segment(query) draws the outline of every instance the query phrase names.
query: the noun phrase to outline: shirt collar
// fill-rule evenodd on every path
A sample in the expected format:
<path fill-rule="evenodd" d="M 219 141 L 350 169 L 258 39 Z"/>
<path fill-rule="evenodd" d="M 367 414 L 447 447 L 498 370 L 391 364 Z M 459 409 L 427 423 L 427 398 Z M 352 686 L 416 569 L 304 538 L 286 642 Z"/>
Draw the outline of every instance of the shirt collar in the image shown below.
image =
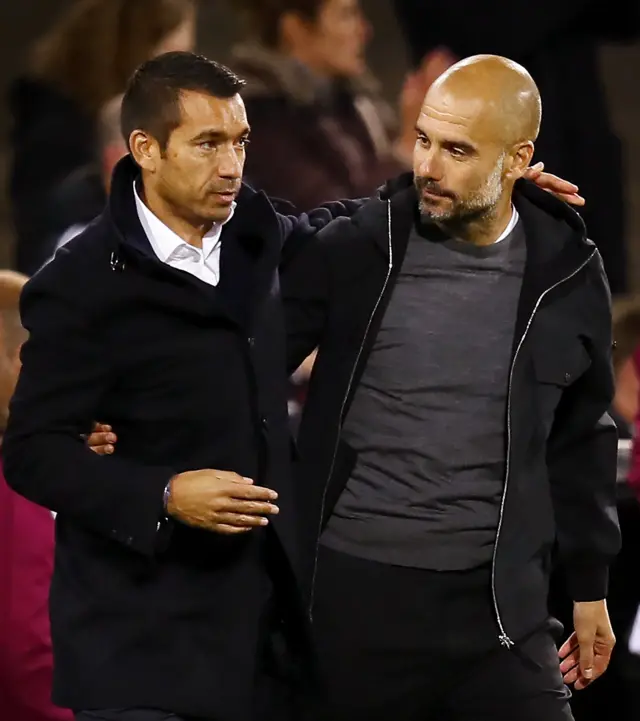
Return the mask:
<path fill-rule="evenodd" d="M 514 229 L 519 220 L 519 214 L 516 208 L 512 204 L 512 214 L 509 223 L 503 232 L 500 236 L 494 243 L 498 243 L 506 238 Z"/>
<path fill-rule="evenodd" d="M 136 207 L 140 222 L 157 257 L 163 262 L 167 262 L 179 247 L 185 246 L 193 247 L 181 238 L 155 215 L 140 198 L 136 181 L 133 186 Z M 229 215 L 223 223 L 214 223 L 211 228 L 203 237 L 202 251 L 206 260 L 221 243 L 222 226 L 226 224 L 233 216 L 236 206 L 235 201 L 231 207 Z"/>

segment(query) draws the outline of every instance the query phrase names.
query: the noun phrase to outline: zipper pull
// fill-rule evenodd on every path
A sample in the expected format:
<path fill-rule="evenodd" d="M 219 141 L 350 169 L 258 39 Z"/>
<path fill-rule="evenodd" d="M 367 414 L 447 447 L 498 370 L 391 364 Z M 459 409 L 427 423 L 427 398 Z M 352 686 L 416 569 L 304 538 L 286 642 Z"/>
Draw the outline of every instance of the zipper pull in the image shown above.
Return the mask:
<path fill-rule="evenodd" d="M 116 271 L 120 271 L 120 272 L 124 271 L 125 267 L 125 263 L 119 259 L 115 251 L 110 255 L 110 262 L 111 270 L 115 272 Z"/>
<path fill-rule="evenodd" d="M 499 637 L 500 644 L 505 648 L 507 649 L 511 649 L 515 644 L 514 643 L 507 635 L 503 633 Z"/>

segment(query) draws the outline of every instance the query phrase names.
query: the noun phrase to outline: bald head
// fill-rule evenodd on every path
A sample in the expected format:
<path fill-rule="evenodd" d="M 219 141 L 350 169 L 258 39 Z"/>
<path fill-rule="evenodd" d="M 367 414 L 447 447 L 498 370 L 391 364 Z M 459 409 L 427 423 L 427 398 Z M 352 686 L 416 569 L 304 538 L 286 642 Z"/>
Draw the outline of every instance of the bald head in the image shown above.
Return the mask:
<path fill-rule="evenodd" d="M 503 143 L 506 148 L 520 142 L 532 142 L 536 140 L 540 129 L 542 107 L 539 91 L 533 79 L 526 69 L 514 61 L 496 55 L 479 55 L 462 60 L 454 65 L 434 82 L 425 99 L 425 106 L 440 112 L 461 116 L 473 121 L 473 129 L 480 138 L 492 139 L 496 142 Z"/>
<path fill-rule="evenodd" d="M 514 183 L 525 174 L 532 158 L 541 120 L 541 104 L 539 92 L 529 73 L 515 62 L 498 56 L 483 55 L 469 58 L 454 65 L 434 82 L 426 96 L 416 125 L 417 141 L 414 152 L 414 177 L 423 217 L 447 227 L 459 237 L 467 237 L 478 243 L 493 242 L 510 219 Z"/>

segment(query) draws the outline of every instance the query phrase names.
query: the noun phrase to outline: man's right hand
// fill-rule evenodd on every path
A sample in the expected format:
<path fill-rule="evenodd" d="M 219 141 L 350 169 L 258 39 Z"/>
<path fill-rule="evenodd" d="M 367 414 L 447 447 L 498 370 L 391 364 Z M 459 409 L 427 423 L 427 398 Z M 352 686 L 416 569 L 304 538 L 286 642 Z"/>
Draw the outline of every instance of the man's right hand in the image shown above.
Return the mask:
<path fill-rule="evenodd" d="M 182 473 L 174 477 L 170 483 L 170 489 L 166 510 L 169 515 L 187 525 L 223 534 L 234 534 L 243 533 L 268 524 L 268 516 L 277 514 L 279 510 L 273 502 L 278 498 L 277 493 L 273 490 L 253 485 L 253 481 L 233 472 L 205 469 Z"/>

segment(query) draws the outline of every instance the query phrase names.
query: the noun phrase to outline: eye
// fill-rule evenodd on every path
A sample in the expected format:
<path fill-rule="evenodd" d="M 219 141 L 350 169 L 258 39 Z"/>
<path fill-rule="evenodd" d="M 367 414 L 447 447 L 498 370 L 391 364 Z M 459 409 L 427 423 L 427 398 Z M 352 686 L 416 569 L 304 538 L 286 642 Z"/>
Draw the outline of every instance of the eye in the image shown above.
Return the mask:
<path fill-rule="evenodd" d="M 453 157 L 458 158 L 462 158 L 466 156 L 466 154 L 464 150 L 458 147 L 454 147 L 450 149 L 450 153 Z"/>
<path fill-rule="evenodd" d="M 247 146 L 250 142 L 250 141 L 249 137 L 243 137 L 238 141 L 238 145 L 243 148 Z"/>
<path fill-rule="evenodd" d="M 211 141 L 204 141 L 199 144 L 200 148 L 204 150 L 213 150 L 215 146 L 215 144 Z"/>
<path fill-rule="evenodd" d="M 419 133 L 417 137 L 417 142 L 426 147 L 429 143 L 429 139 L 423 134 Z"/>

